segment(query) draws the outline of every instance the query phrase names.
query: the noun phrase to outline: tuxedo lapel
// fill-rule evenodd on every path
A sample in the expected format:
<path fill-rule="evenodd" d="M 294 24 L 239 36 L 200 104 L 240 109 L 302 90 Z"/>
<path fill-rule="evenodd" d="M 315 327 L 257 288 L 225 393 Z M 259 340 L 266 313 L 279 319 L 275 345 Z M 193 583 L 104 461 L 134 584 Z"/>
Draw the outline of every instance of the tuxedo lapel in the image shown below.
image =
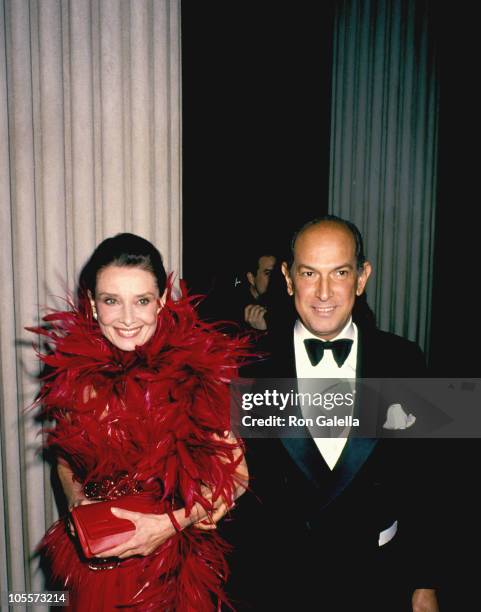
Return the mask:
<path fill-rule="evenodd" d="M 283 438 L 282 443 L 294 462 L 304 475 L 317 490 L 321 509 L 326 506 L 346 488 L 362 467 L 376 446 L 377 440 L 373 439 L 349 439 L 334 470 L 330 470 L 312 438 Z"/>
<path fill-rule="evenodd" d="M 323 494 L 321 498 L 321 507 L 325 507 L 345 489 L 353 479 L 362 467 L 373 451 L 377 443 L 376 439 L 349 438 L 333 471 L 330 486 L 324 487 Z"/>
<path fill-rule="evenodd" d="M 292 460 L 307 479 L 318 490 L 321 508 L 326 506 L 348 486 L 364 464 L 376 446 L 377 439 L 361 439 L 349 438 L 333 471 L 329 468 L 323 458 L 315 442 L 306 428 L 304 438 L 283 438 L 281 442 Z M 285 377 L 295 377 L 295 356 L 292 329 L 280 358 L 277 362 L 277 371 L 282 372 Z M 362 364 L 366 363 L 365 351 L 360 338 L 358 349 L 358 371 L 362 371 Z"/>
<path fill-rule="evenodd" d="M 427 376 L 422 355 L 419 351 L 412 354 L 412 347 L 406 355 L 406 340 L 401 346 L 397 340 L 394 344 L 388 337 L 397 338 L 389 334 L 381 332 L 375 328 L 371 329 L 358 328 L 357 378 L 366 378 L 414 377 Z M 406 361 L 412 362 L 412 369 Z M 422 358 L 419 364 L 419 357 Z"/>
<path fill-rule="evenodd" d="M 334 494 L 339 494 L 361 468 L 375 448 L 378 442 L 377 438 L 354 438 L 349 438 L 335 467 L 336 481 L 334 488 Z M 363 432 L 373 432 L 372 436 L 376 433 L 378 424 L 377 395 L 369 393 L 360 384 L 356 386 L 356 400 L 354 416 L 359 418 L 361 426 Z M 358 340 L 356 370 L 356 379 L 368 378 L 370 372 L 376 371 L 375 361 L 377 357 L 371 354 L 370 349 L 369 337 L 358 327 Z"/>
<path fill-rule="evenodd" d="M 282 438 L 281 441 L 291 458 L 307 479 L 317 488 L 324 484 L 331 471 L 322 457 L 307 427 L 303 429 L 303 437 L 289 438 Z M 291 371 L 290 378 L 295 378 L 294 391 L 297 392 L 298 388 L 296 376 L 295 357 L 292 337 L 290 343 L 285 355 L 291 356 L 290 362 L 284 364 L 285 372 Z M 294 414 L 299 418 L 303 417 L 300 407 L 296 404 L 294 407 Z"/>
<path fill-rule="evenodd" d="M 358 339 L 357 362 L 356 372 L 357 378 L 364 378 L 375 377 L 377 372 L 379 372 L 378 362 L 383 359 L 383 356 L 373 349 L 373 336 L 368 332 L 364 331 L 358 327 Z"/>
<path fill-rule="evenodd" d="M 303 438 L 282 438 L 282 443 L 292 460 L 310 482 L 314 486 L 319 489 L 324 486 L 330 475 L 330 470 L 320 454 L 318 449 L 314 441 L 311 437 Z M 310 436 L 306 428 L 306 436 Z"/>

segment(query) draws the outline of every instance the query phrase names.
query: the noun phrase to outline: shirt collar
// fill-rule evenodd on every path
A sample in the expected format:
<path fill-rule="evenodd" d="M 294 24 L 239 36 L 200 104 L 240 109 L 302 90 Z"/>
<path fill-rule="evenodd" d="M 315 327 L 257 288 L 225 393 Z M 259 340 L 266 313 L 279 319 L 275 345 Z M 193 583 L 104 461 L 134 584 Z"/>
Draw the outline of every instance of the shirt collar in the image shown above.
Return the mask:
<path fill-rule="evenodd" d="M 304 325 L 300 319 L 297 319 L 294 330 L 295 337 L 299 340 L 302 341 L 306 339 L 312 338 L 324 341 L 323 339 L 316 336 L 307 329 Z M 331 340 L 332 341 L 339 339 L 346 339 L 355 340 L 356 334 L 355 326 L 352 320 L 351 316 L 348 321 L 344 327 L 341 331 L 336 337 Z"/>

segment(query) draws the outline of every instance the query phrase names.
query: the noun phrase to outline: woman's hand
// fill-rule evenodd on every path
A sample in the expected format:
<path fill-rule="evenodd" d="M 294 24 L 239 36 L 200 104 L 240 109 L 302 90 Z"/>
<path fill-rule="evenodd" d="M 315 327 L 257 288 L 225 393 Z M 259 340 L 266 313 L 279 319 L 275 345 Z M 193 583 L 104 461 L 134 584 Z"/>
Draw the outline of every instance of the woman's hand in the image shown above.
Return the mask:
<path fill-rule="evenodd" d="M 214 504 L 214 510 L 206 517 L 195 521 L 192 526 L 198 529 L 207 531 L 216 529 L 216 524 L 231 510 L 235 507 L 235 503 L 229 506 L 223 499 L 219 498 Z M 208 493 L 203 489 L 203 496 L 207 499 L 211 499 L 212 495 L 211 491 Z"/>
<path fill-rule="evenodd" d="M 232 495 L 234 500 L 241 496 L 247 489 L 249 478 L 247 466 L 242 450 L 238 446 L 238 442 L 232 432 L 229 431 L 226 438 L 220 438 L 215 434 L 213 439 L 226 441 L 236 447 L 234 450 L 234 460 L 237 460 L 241 455 L 242 459 L 236 471 L 238 481 Z M 235 503 L 228 505 L 226 501 L 220 496 L 213 504 L 213 511 L 206 517 L 204 516 L 197 520 L 193 520 L 193 526 L 198 529 L 205 530 L 209 530 L 216 529 L 216 524 L 230 511 L 235 507 Z M 204 485 L 202 488 L 202 496 L 206 499 L 212 502 L 212 490 Z M 207 513 L 202 509 L 203 514 Z"/>
<path fill-rule="evenodd" d="M 131 511 L 114 507 L 110 510 L 114 516 L 131 521 L 135 525 L 136 531 L 129 540 L 111 549 L 104 551 L 97 556 L 101 558 L 116 557 L 123 559 L 137 555 L 146 556 L 152 553 L 162 544 L 176 533 L 168 514 L 150 514 Z"/>
<path fill-rule="evenodd" d="M 129 511 L 124 509 L 112 507 L 111 511 L 116 517 L 129 520 L 135 525 L 135 532 L 129 540 L 111 549 L 104 551 L 97 556 L 101 558 L 116 557 L 122 559 L 137 555 L 146 556 L 152 553 L 169 538 L 176 534 L 176 530 L 168 514 L 152 514 Z M 210 530 L 216 528 L 216 524 L 233 506 L 228 507 L 225 501 L 220 498 L 214 503 L 214 510 L 209 518 L 201 504 L 195 503 L 190 515 L 186 516 L 184 507 L 174 511 L 174 517 L 182 530 L 192 525 L 201 530 Z M 204 486 L 203 494 L 206 499 L 211 499 L 213 493 Z"/>

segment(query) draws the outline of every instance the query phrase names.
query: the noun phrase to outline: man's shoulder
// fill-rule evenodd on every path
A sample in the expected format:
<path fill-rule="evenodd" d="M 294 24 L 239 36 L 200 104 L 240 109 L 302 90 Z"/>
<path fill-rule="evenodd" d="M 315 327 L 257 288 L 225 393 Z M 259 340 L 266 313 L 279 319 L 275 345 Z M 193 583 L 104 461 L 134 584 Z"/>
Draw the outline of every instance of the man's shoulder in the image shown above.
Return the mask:
<path fill-rule="evenodd" d="M 362 358 L 367 361 L 366 365 L 369 371 L 375 371 L 376 376 L 418 377 L 427 375 L 426 363 L 424 355 L 418 344 L 399 335 L 374 328 L 367 329 L 360 329 L 359 334 Z M 371 367 L 373 358 L 376 367 Z"/>
<path fill-rule="evenodd" d="M 377 328 L 371 328 L 367 330 L 362 328 L 359 330 L 360 338 L 364 341 L 368 341 L 381 347 L 387 347 L 409 352 L 413 351 L 417 352 L 421 351 L 418 344 L 399 335 L 389 332 L 383 331 Z"/>

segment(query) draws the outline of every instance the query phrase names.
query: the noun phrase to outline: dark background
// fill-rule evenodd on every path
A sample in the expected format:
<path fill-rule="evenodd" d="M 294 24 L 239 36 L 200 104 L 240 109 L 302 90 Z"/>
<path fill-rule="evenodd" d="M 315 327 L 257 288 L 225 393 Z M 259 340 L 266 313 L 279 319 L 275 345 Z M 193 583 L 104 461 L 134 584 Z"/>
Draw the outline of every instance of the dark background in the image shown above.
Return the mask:
<path fill-rule="evenodd" d="M 308 219 L 328 212 L 329 141 L 333 13 L 336 2 L 300 2 L 296 9 L 278 2 L 239 2 L 183 0 L 182 7 L 183 115 L 183 272 L 190 288 L 196 292 L 209 292 L 214 281 L 230 275 L 239 267 L 239 259 L 254 242 L 272 243 L 272 238 L 285 249 L 294 230 Z M 472 145 L 476 110 L 473 96 L 478 75 L 476 20 L 474 14 L 455 12 L 432 0 L 430 34 L 437 51 L 440 92 L 438 180 L 432 318 L 432 342 L 430 360 L 436 374 L 448 376 L 479 376 L 479 368 L 473 350 L 477 333 L 478 287 L 481 282 L 478 253 L 473 250 L 479 235 L 475 221 L 479 198 L 474 181 L 481 172 Z"/>
<path fill-rule="evenodd" d="M 289 243 L 293 230 L 310 218 L 327 212 L 329 159 L 330 79 L 333 3 L 304 3 L 301 10 L 294 10 L 287 3 L 261 2 L 183 1 L 182 6 L 183 120 L 184 276 L 196 290 L 208 290 L 211 277 L 234 271 L 241 257 L 255 241 L 269 242 L 274 238 L 284 248 Z"/>
<path fill-rule="evenodd" d="M 481 278 L 480 274 L 479 191 L 480 164 L 478 138 L 479 97 L 477 84 L 479 71 L 479 26 L 473 7 L 459 6 L 433 2 L 434 30 L 438 52 L 440 89 L 439 142 L 436 229 L 432 315 L 432 336 L 430 364 L 439 376 L 480 377 L 479 345 L 480 341 L 479 322 Z"/>

